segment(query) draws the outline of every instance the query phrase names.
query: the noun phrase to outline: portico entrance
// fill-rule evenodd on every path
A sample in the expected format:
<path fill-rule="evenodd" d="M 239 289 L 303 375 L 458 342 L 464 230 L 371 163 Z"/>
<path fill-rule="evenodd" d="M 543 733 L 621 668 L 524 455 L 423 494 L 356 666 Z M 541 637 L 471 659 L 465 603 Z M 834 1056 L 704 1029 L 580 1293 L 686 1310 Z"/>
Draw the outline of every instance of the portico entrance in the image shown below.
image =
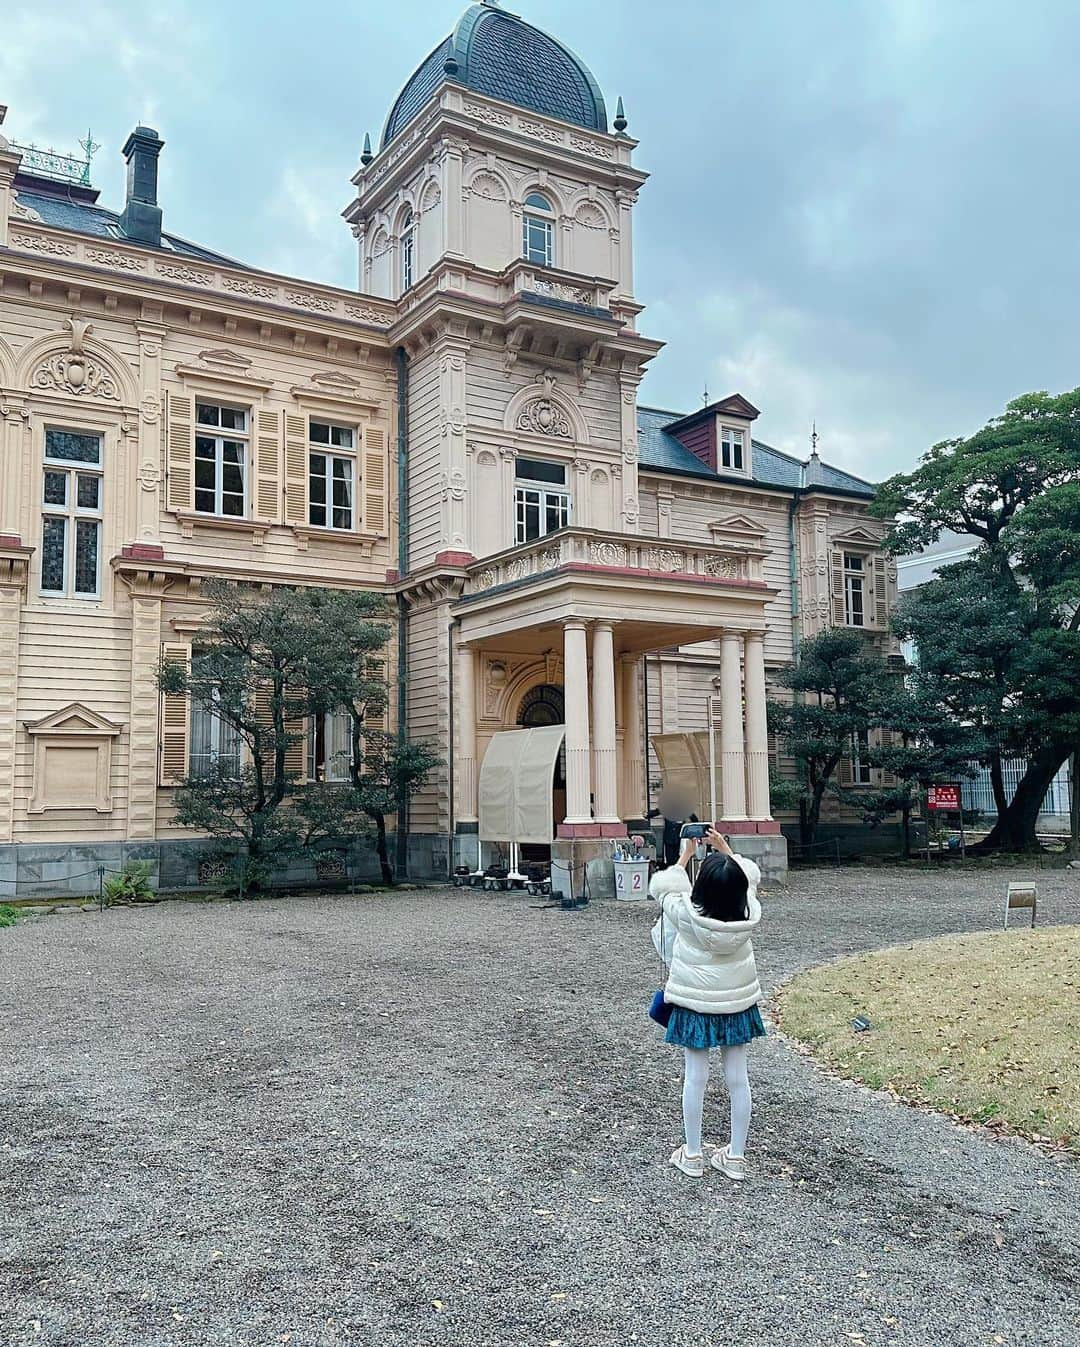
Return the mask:
<path fill-rule="evenodd" d="M 565 725 L 565 699 L 563 686 L 543 682 L 528 690 L 522 699 L 517 713 L 517 724 L 523 728 L 560 725 Z M 552 816 L 556 828 L 564 822 L 566 815 L 566 756 L 564 747 L 560 750 L 555 767 L 552 786 Z M 522 846 L 522 860 L 543 862 L 550 859 L 550 846 L 543 847 L 533 843 Z"/>
<path fill-rule="evenodd" d="M 555 777 L 564 784 L 552 856 L 566 855 L 578 864 L 609 855 L 610 839 L 626 836 L 628 822 L 640 823 L 646 811 L 642 657 L 649 652 L 719 639 L 721 823 L 727 830 L 760 839 L 759 847 L 783 843 L 769 809 L 764 660 L 764 604 L 773 592 L 762 581 L 751 550 L 733 554 L 708 546 L 630 544 L 590 530 L 568 529 L 469 568 L 471 582 L 453 608 L 457 624 L 456 680 L 459 691 L 455 754 L 458 766 L 457 816 L 458 831 L 477 833 L 476 770 L 492 734 L 477 735 L 477 711 L 490 689 L 477 696 L 478 670 L 499 670 L 502 681 L 515 677 L 514 669 L 561 667 L 561 681 L 539 677 L 521 693 L 513 718 L 491 727 L 494 731 L 533 724 L 565 724 L 564 766 Z"/>

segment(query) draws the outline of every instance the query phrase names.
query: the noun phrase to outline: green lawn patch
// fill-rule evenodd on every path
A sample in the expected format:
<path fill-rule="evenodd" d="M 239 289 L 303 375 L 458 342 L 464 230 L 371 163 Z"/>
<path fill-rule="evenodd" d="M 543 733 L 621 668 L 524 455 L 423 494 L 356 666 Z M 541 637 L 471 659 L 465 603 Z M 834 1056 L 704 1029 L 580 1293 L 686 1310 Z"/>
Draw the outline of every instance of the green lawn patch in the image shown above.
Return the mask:
<path fill-rule="evenodd" d="M 839 1073 L 965 1120 L 1019 1133 L 1080 1152 L 1080 926 L 955 936 L 841 960 L 797 976 L 780 994 L 781 1027 Z M 873 1028 L 858 1033 L 851 1024 L 856 1015 L 867 1015 Z"/>
<path fill-rule="evenodd" d="M 19 915 L 18 909 L 8 904 L 0 904 L 0 929 L 14 925 L 18 919 Z"/>

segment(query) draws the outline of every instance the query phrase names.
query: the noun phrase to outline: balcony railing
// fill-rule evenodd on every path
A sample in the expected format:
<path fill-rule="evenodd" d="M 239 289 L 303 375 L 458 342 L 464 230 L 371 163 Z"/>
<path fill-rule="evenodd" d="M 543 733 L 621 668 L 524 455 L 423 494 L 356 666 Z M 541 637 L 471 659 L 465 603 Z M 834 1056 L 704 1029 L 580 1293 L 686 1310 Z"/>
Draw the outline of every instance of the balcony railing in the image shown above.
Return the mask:
<path fill-rule="evenodd" d="M 762 549 L 655 538 L 640 538 L 612 532 L 570 527 L 477 561 L 468 568 L 467 593 L 478 594 L 502 585 L 549 574 L 569 564 L 616 571 L 638 571 L 652 575 L 696 577 L 736 583 L 761 582 Z"/>

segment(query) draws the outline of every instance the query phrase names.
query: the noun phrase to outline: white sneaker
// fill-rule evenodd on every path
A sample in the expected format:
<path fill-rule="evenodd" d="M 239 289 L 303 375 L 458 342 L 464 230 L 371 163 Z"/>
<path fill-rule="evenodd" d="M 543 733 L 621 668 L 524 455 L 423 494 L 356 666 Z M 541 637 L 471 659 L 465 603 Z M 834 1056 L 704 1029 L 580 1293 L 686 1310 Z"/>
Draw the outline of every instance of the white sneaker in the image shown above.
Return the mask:
<path fill-rule="evenodd" d="M 702 1155 L 689 1155 L 686 1146 L 682 1145 L 670 1156 L 670 1163 L 685 1174 L 691 1177 L 702 1177 L 704 1170 L 704 1161 Z"/>
<path fill-rule="evenodd" d="M 741 1156 L 735 1157 L 731 1155 L 729 1146 L 715 1149 L 711 1157 L 711 1165 L 730 1179 L 736 1181 L 742 1181 L 746 1178 L 745 1169 L 745 1158 Z"/>

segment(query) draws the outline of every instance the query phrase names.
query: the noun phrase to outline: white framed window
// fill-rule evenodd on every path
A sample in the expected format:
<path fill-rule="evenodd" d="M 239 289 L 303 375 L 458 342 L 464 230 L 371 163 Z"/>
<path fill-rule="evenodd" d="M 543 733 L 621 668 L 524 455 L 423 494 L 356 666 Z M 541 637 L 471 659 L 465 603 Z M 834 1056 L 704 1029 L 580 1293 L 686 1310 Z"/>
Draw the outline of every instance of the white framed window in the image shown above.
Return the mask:
<path fill-rule="evenodd" d="M 41 594 L 94 599 L 100 596 L 101 540 L 103 509 L 103 438 L 100 434 L 46 427 L 42 484 Z"/>
<path fill-rule="evenodd" d="M 747 473 L 749 466 L 746 450 L 746 436 L 744 430 L 722 425 L 720 440 L 720 466 L 722 470 L 738 473 Z"/>
<path fill-rule="evenodd" d="M 555 213 L 547 198 L 539 193 L 531 193 L 524 202 L 523 229 L 523 256 L 527 261 L 544 266 L 553 266 L 555 261 L 554 238 Z"/>
<path fill-rule="evenodd" d="M 219 776 L 228 779 L 238 779 L 241 771 L 241 738 L 237 728 L 223 720 L 214 708 L 219 699 L 218 689 L 214 687 L 209 690 L 209 696 L 192 697 L 190 719 L 189 775 L 193 777 Z M 193 652 L 192 671 L 195 678 L 198 674 L 198 652 Z"/>
<path fill-rule="evenodd" d="M 571 498 L 565 484 L 566 464 L 518 458 L 516 462 L 515 506 L 515 536 L 517 544 L 528 542 L 569 525 L 571 516 Z"/>
<path fill-rule="evenodd" d="M 202 402 L 196 402 L 195 465 L 195 508 L 197 512 L 227 517 L 244 518 L 247 514 L 250 412 L 246 409 Z"/>
<path fill-rule="evenodd" d="M 867 730 L 859 729 L 852 737 L 852 749 L 851 764 L 853 785 L 870 785 L 872 781 L 872 769 L 867 760 L 867 756 L 869 748 L 869 735 Z"/>
<path fill-rule="evenodd" d="M 409 211 L 402 227 L 400 238 L 400 246 L 402 291 L 408 291 L 415 282 L 415 241 L 416 237 L 415 216 Z"/>
<path fill-rule="evenodd" d="M 352 752 L 352 715 L 347 711 L 337 711 L 311 717 L 308 727 L 308 751 L 307 774 L 309 780 L 333 783 L 346 783 L 350 781 L 353 757 Z"/>
<path fill-rule="evenodd" d="M 347 532 L 354 529 L 357 469 L 356 454 L 356 428 L 311 419 L 309 423 L 309 524 Z"/>
<path fill-rule="evenodd" d="M 843 575 L 845 623 L 850 626 L 862 627 L 866 625 L 865 592 L 866 573 L 864 557 L 860 553 L 843 552 Z"/>

